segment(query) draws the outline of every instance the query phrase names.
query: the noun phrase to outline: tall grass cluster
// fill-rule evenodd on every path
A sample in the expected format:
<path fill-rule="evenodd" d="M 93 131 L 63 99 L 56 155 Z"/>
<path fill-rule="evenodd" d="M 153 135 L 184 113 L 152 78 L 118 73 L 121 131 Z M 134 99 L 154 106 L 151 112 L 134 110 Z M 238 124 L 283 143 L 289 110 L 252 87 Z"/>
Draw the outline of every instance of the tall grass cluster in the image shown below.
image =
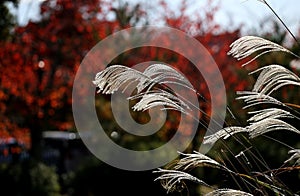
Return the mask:
<path fill-rule="evenodd" d="M 227 124 L 224 128 L 213 134 L 204 137 L 202 144 L 215 145 L 207 155 L 197 151 L 190 153 L 179 152 L 179 159 L 164 168 L 157 169 L 154 173 L 158 176 L 155 180 L 160 182 L 167 192 L 184 191 L 188 186 L 188 181 L 200 185 L 202 193 L 206 195 L 293 195 L 300 194 L 300 181 L 291 183 L 286 176 L 293 175 L 299 180 L 300 158 L 300 151 L 299 146 L 294 146 L 283 141 L 276 134 L 286 137 L 299 138 L 300 132 L 298 128 L 300 117 L 300 105 L 288 102 L 273 95 L 278 91 L 286 86 L 300 86 L 300 77 L 288 68 L 278 64 L 271 64 L 253 70 L 249 74 L 255 76 L 256 81 L 251 91 L 238 91 L 236 99 L 244 102 L 244 109 L 247 109 L 249 117 L 245 125 L 233 125 Z M 137 81 L 137 94 L 128 99 L 138 100 L 132 109 L 138 111 L 145 111 L 153 107 L 160 106 L 189 114 L 190 103 L 186 100 L 173 94 L 169 89 L 160 88 L 159 84 L 167 84 L 171 77 L 171 82 L 186 88 L 192 88 L 182 75 L 175 70 L 162 64 L 156 64 L 147 68 L 143 73 L 121 65 L 111 66 L 97 74 L 94 82 L 101 93 L 110 94 L 122 88 L 125 89 L 130 85 Z M 245 66 L 263 55 L 274 52 L 282 52 L 299 59 L 299 56 L 282 46 L 257 36 L 244 36 L 232 43 L 231 48 L 228 54 L 239 60 L 246 60 Z M 274 166 L 271 161 L 277 157 L 271 157 L 260 152 L 259 146 L 267 140 L 285 146 L 287 159 L 278 166 Z M 206 176 L 193 171 L 201 168 L 208 168 L 212 173 L 216 170 L 228 181 L 234 182 L 221 185 L 216 185 L 210 180 L 206 181 Z M 278 19 L 282 21 L 265 0 L 260 0 L 272 10 Z"/>

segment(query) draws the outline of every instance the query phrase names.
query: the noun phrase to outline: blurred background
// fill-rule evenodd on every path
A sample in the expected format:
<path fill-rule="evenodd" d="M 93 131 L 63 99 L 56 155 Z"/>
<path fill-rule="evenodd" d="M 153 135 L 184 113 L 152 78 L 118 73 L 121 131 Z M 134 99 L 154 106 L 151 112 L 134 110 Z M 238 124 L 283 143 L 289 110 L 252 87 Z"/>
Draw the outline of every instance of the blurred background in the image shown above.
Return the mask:
<path fill-rule="evenodd" d="M 95 158 L 86 148 L 77 134 L 72 115 L 72 87 L 75 74 L 86 53 L 97 43 L 114 32 L 134 26 L 154 25 L 167 26 L 179 29 L 194 37 L 202 43 L 212 55 L 222 73 L 226 87 L 229 108 L 238 119 L 233 119 L 228 115 L 227 120 L 229 124 L 246 124 L 247 111 L 242 110 L 243 103 L 235 100 L 237 90 L 250 90 L 255 79 L 248 75 L 249 70 L 271 63 L 281 63 L 299 74 L 300 65 L 289 66 L 292 57 L 281 54 L 269 55 L 254 62 L 245 68 L 241 68 L 242 62 L 238 62 L 227 55 L 231 43 L 242 35 L 258 35 L 269 39 L 290 48 L 294 53 L 299 54 L 299 46 L 266 6 L 257 0 L 244 1 L 228 0 L 224 1 L 210 0 L 201 1 L 191 0 L 157 0 L 149 1 L 135 0 L 129 1 L 83 0 L 5 0 L 0 2 L 0 74 L 0 180 L 1 186 L 0 195 L 126 195 L 165 195 L 166 193 L 158 182 L 153 182 L 156 176 L 151 171 L 137 172 L 123 171 L 112 167 Z M 168 141 L 176 131 L 180 117 L 177 112 L 169 112 L 167 121 L 158 133 L 148 138 L 140 138 L 124 133 L 114 120 L 110 105 L 110 97 L 96 95 L 96 108 L 99 115 L 99 119 L 108 135 L 117 130 L 118 135 L 115 142 L 127 148 L 142 150 L 152 149 Z M 120 64 L 131 66 L 146 61 L 158 61 L 165 62 L 185 72 L 193 82 L 200 77 L 190 67 L 190 62 L 183 57 L 163 49 L 146 47 L 138 50 L 131 50 L 115 58 L 110 64 Z M 300 36 L 299 31 L 300 17 L 298 9 L 300 5 L 298 0 L 278 1 L 272 0 L 270 4 L 286 23 L 296 37 Z M 271 162 L 277 166 L 287 158 L 286 150 L 279 145 L 274 145 L 270 148 L 271 143 L 265 142 L 261 146 L 261 151 L 277 157 Z M 299 103 L 299 91 L 289 87 L 283 89 L 276 95 L 290 103 Z M 198 149 L 205 131 L 203 127 L 199 127 L 198 132 L 187 152 Z M 210 96 L 205 84 L 195 82 L 195 87 L 205 100 L 209 100 Z M 137 122 L 146 123 L 148 115 L 133 112 L 132 116 Z M 294 138 L 285 138 L 285 142 L 299 147 L 299 140 Z M 202 104 L 205 112 L 210 113 L 209 101 Z M 199 191 L 196 186 L 191 185 L 191 196 Z M 215 187 L 225 182 L 216 180 Z M 296 175 L 289 180 L 300 180 Z M 212 173 L 211 179 L 217 175 Z"/>

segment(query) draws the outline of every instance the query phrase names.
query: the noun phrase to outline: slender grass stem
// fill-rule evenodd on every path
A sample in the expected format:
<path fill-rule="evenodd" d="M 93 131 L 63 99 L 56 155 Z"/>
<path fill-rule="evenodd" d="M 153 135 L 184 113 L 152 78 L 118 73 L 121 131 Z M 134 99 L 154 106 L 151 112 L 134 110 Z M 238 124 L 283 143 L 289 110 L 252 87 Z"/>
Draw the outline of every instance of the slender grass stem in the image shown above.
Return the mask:
<path fill-rule="evenodd" d="M 294 35 L 291 31 L 287 26 L 285 23 L 276 12 L 270 5 L 266 0 L 262 0 L 265 4 L 271 11 L 275 16 L 281 23 L 286 29 L 298 45 L 300 46 L 300 44 L 296 37 Z"/>

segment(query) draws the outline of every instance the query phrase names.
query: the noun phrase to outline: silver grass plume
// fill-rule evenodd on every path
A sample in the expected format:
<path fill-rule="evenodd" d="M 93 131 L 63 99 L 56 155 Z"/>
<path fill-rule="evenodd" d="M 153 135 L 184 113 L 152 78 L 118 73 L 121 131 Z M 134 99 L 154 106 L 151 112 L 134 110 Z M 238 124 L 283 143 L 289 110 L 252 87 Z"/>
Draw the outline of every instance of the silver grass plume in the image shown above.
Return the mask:
<path fill-rule="evenodd" d="M 274 98 L 268 95 L 263 94 L 259 92 L 243 91 L 239 91 L 238 90 L 237 95 L 242 95 L 236 98 L 238 100 L 245 100 L 243 101 L 247 104 L 242 108 L 244 109 L 255 106 L 255 105 L 266 104 L 272 104 L 282 106 L 286 106 L 285 104 Z"/>
<path fill-rule="evenodd" d="M 179 170 L 185 170 L 192 169 L 197 167 L 201 167 L 205 166 L 215 168 L 222 169 L 231 172 L 227 167 L 221 164 L 209 157 L 199 152 L 194 151 L 194 152 L 189 154 L 179 153 L 185 157 L 183 158 L 182 158 L 178 161 L 174 167 L 174 169 Z"/>
<path fill-rule="evenodd" d="M 162 173 L 162 175 L 161 175 L 154 180 L 155 181 L 160 180 L 162 184 L 162 185 L 167 191 L 167 193 L 175 191 L 178 191 L 178 188 L 182 189 L 183 187 L 184 189 L 184 180 L 188 180 L 193 182 L 198 183 L 202 185 L 209 186 L 203 181 L 185 172 L 174 170 L 169 170 L 158 168 L 158 170 L 153 172 L 154 173 Z"/>
<path fill-rule="evenodd" d="M 153 64 L 146 69 L 142 72 L 122 65 L 115 65 L 108 67 L 97 74 L 93 83 L 99 88 L 98 93 L 109 94 L 113 93 L 123 87 L 123 92 L 131 85 L 133 85 L 133 83 L 137 83 L 136 87 L 137 89 L 137 95 L 129 97 L 130 100 L 140 98 L 140 100 L 137 104 L 133 106 L 133 110 L 138 111 L 144 111 L 153 107 L 158 106 L 168 106 L 164 109 L 174 109 L 188 114 L 190 113 L 186 111 L 191 109 L 189 107 L 185 101 L 181 100 L 182 97 L 179 98 L 166 90 L 151 90 L 155 85 L 159 84 L 161 85 L 170 83 L 182 86 L 191 90 L 195 91 L 189 81 L 184 78 L 178 71 L 170 67 L 163 64 Z"/>
<path fill-rule="evenodd" d="M 288 154 L 292 154 L 290 158 L 285 161 L 285 163 L 289 162 L 293 160 L 296 160 L 295 164 L 298 165 L 300 165 L 300 149 L 292 149 L 294 150 L 290 150 L 288 153 Z"/>
<path fill-rule="evenodd" d="M 257 122 L 266 119 L 272 119 L 289 118 L 295 118 L 295 116 L 289 112 L 285 110 L 277 108 L 268 108 L 263 110 L 247 112 L 250 114 L 254 114 L 254 115 L 246 121 L 251 122 Z"/>
<path fill-rule="evenodd" d="M 128 86 L 132 83 L 134 82 L 138 82 L 142 80 L 149 80 L 151 79 L 140 72 L 134 69 L 121 65 L 114 65 L 109 67 L 96 74 L 95 80 L 92 82 L 99 88 L 98 93 L 108 94 L 112 94 L 116 91 L 123 86 L 125 86 L 123 91 L 125 91 Z M 137 89 L 142 88 L 138 84 Z"/>
<path fill-rule="evenodd" d="M 243 64 L 242 66 L 244 66 L 250 63 L 259 57 L 267 53 L 274 52 L 279 52 L 279 51 L 288 53 L 293 55 L 297 57 L 298 59 L 298 56 L 285 48 L 277 44 L 263 38 L 255 36 L 245 36 L 240 38 L 235 41 L 230 45 L 231 49 L 227 54 L 232 56 L 238 60 L 242 60 L 256 52 L 261 52 L 249 61 Z"/>
<path fill-rule="evenodd" d="M 215 190 L 204 195 L 205 196 L 253 196 L 252 194 L 237 190 L 231 189 L 219 189 Z"/>
<path fill-rule="evenodd" d="M 246 128 L 250 129 L 248 130 L 250 138 L 254 138 L 268 132 L 275 131 L 281 131 L 285 130 L 297 133 L 298 134 L 300 134 L 300 131 L 291 125 L 281 120 L 272 118 L 267 118 L 251 124 Z"/>
<path fill-rule="evenodd" d="M 125 86 L 128 86 L 134 82 L 138 82 L 137 89 L 138 93 L 146 88 L 150 89 L 153 85 L 158 84 L 163 84 L 172 83 L 180 85 L 190 89 L 194 90 L 191 84 L 176 70 L 170 67 L 163 64 L 152 64 L 143 72 L 121 65 L 113 65 L 109 67 L 96 74 L 95 80 L 92 82 L 99 87 L 99 92 L 110 94 L 118 90 L 122 86 L 128 82 L 130 83 Z"/>
<path fill-rule="evenodd" d="M 251 74 L 258 72 L 260 72 L 260 74 L 258 78 L 257 79 L 252 91 L 257 92 L 259 92 L 263 94 L 269 95 L 273 92 L 282 87 L 286 85 L 293 85 L 300 86 L 300 78 L 295 74 L 289 70 L 279 65 L 270 65 L 263 67 L 256 70 L 250 73 Z"/>
<path fill-rule="evenodd" d="M 127 99 L 139 99 L 140 97 L 140 101 L 131 108 L 135 111 L 144 111 L 157 106 L 168 106 L 161 109 L 163 110 L 172 109 L 177 110 L 184 113 L 187 113 L 185 109 L 190 110 L 189 106 L 184 102 L 176 96 L 166 91 L 160 90 L 155 90 L 151 91 L 147 91 L 146 93 L 141 93 L 130 97 Z"/>
<path fill-rule="evenodd" d="M 226 139 L 233 135 L 234 134 L 242 132 L 247 132 L 247 129 L 243 128 L 245 127 L 233 126 L 229 126 L 231 127 L 226 127 L 211 135 L 207 136 L 204 137 L 203 144 L 208 144 L 212 145 L 220 139 L 222 139 L 220 138 Z"/>
<path fill-rule="evenodd" d="M 150 85 L 147 89 L 151 89 L 152 85 L 155 84 L 176 84 L 187 88 L 194 91 L 194 89 L 193 87 L 188 80 L 184 77 L 176 70 L 170 67 L 163 64 L 153 64 L 145 69 L 143 73 L 146 76 L 152 78 L 150 81 L 145 81 L 145 84 L 149 84 Z M 145 85 L 144 85 L 145 87 L 147 86 Z"/>

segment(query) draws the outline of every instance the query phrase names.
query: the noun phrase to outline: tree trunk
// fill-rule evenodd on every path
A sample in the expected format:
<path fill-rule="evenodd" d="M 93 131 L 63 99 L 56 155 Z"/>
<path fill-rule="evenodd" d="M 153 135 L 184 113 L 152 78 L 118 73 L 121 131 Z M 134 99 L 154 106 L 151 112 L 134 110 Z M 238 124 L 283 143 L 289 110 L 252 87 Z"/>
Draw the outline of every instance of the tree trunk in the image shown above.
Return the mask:
<path fill-rule="evenodd" d="M 30 155 L 33 160 L 37 161 L 41 161 L 42 157 L 42 132 L 39 119 L 36 114 L 34 116 L 31 120 L 31 124 L 30 128 L 31 134 L 31 144 Z"/>

